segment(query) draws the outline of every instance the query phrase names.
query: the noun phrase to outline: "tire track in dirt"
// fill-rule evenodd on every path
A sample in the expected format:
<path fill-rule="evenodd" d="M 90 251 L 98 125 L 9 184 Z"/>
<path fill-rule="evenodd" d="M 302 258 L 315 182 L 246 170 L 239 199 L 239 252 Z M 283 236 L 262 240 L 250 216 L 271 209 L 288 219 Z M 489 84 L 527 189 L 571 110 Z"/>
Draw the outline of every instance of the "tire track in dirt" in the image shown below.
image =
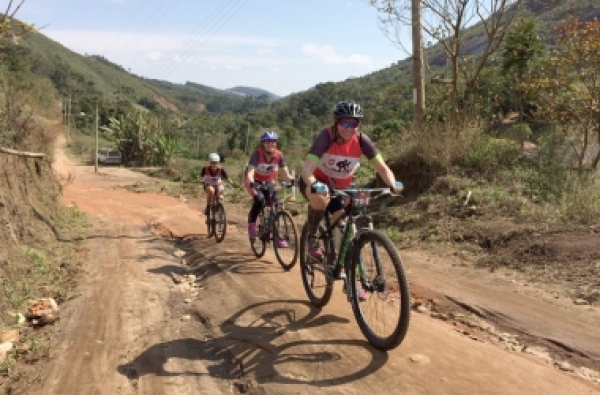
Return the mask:
<path fill-rule="evenodd" d="M 286 273 L 278 266 L 270 250 L 263 259 L 252 259 L 245 235 L 232 229 L 221 245 L 207 238 L 198 212 L 174 198 L 158 194 L 141 194 L 113 189 L 123 172 L 131 183 L 135 177 L 125 169 L 113 169 L 111 178 L 95 176 L 88 167 L 79 167 L 76 181 L 65 188 L 65 197 L 90 214 L 96 223 L 95 233 L 83 243 L 89 250 L 88 271 L 81 287 L 83 295 L 65 306 L 62 323 L 63 334 L 40 394 L 181 394 L 245 392 L 255 394 L 339 393 L 348 394 L 370 393 L 443 394 L 485 393 L 490 394 L 593 394 L 598 387 L 571 374 L 562 373 L 535 357 L 505 351 L 484 339 L 465 336 L 461 329 L 425 315 L 414 314 L 406 340 L 396 349 L 387 353 L 372 349 L 362 336 L 338 283 L 329 305 L 320 310 L 309 305 L 302 287 L 298 266 Z M 154 228 L 167 229 L 175 238 L 161 239 L 152 232 Z M 172 253 L 180 247 L 186 249 L 185 266 Z"/>
<path fill-rule="evenodd" d="M 182 238 L 173 241 L 176 246 L 185 250 L 187 265 L 203 287 L 203 291 L 195 305 L 201 316 L 210 317 L 213 324 L 219 322 L 219 338 L 213 340 L 212 358 L 237 361 L 234 369 L 224 376 L 231 380 L 246 378 L 268 393 L 283 393 L 312 392 L 316 388 L 327 393 L 358 393 L 380 388 L 383 394 L 393 388 L 401 393 L 460 393 L 478 388 L 483 393 L 520 393 L 534 383 L 519 380 L 520 370 L 533 371 L 545 377 L 544 385 L 536 382 L 529 392 L 542 393 L 542 387 L 564 375 L 531 356 L 508 353 L 480 338 L 475 341 L 445 323 L 416 314 L 405 343 L 391 353 L 382 353 L 371 348 L 362 337 L 338 284 L 332 302 L 320 311 L 311 307 L 306 301 L 297 267 L 287 274 L 279 267 L 270 251 L 260 260 L 253 258 L 243 231 L 230 231 L 227 237 L 227 244 L 218 244 L 202 235 Z M 162 223 L 174 234 L 182 236 L 186 234 L 181 222 Z M 486 381 L 497 375 L 504 377 L 506 385 L 490 384 Z M 580 393 L 591 393 L 593 387 L 586 389 L 586 383 Z M 381 383 L 389 383 L 387 391 L 380 387 Z M 425 364 L 420 362 L 418 355 L 424 355 Z M 292 359 L 287 353 L 294 350 Z"/>

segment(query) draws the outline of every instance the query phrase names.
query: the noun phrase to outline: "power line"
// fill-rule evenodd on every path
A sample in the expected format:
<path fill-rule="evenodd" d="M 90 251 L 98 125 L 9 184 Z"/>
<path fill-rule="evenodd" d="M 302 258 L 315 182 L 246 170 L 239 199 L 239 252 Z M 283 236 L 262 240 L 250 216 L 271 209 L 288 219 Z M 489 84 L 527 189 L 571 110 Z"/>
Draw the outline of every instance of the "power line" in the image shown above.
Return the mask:
<path fill-rule="evenodd" d="M 214 18 L 213 15 L 217 14 L 225 7 L 228 0 L 220 5 L 209 14 L 182 42 L 177 49 L 171 50 L 165 58 L 165 59 L 169 59 L 174 57 L 177 53 L 183 50 L 187 45 L 193 41 L 194 35 L 196 33 L 202 28 L 209 19 Z M 164 68 L 168 68 L 168 65 L 165 66 L 165 62 L 161 64 L 156 66 L 150 70 L 150 74 L 156 71 L 162 72 Z M 230 0 L 234 2 L 236 0 Z"/>
<path fill-rule="evenodd" d="M 143 33 L 154 18 L 163 7 L 170 0 L 163 0 L 161 4 L 147 20 L 140 30 L 138 35 L 132 38 L 115 56 L 115 59 L 123 54 L 128 50 L 132 43 L 137 42 L 146 34 Z M 152 22 L 153 26 L 160 18 L 162 16 L 164 17 L 173 7 L 177 2 L 179 0 L 172 0 L 169 7 L 162 13 L 156 21 Z"/>
<path fill-rule="evenodd" d="M 185 53 L 181 55 L 184 58 L 186 54 L 192 51 L 197 49 L 206 42 L 223 26 L 234 16 L 238 13 L 249 0 L 244 0 L 239 6 L 238 8 L 233 10 L 233 13 L 226 17 L 226 19 L 221 24 L 216 26 L 216 27 L 205 39 L 189 48 Z M 173 66 L 164 74 L 164 78 L 165 78 L 182 64 L 188 59 L 182 59 L 182 62 L 173 64 Z"/>
<path fill-rule="evenodd" d="M 137 15 L 143 6 L 147 1 L 148 0 L 142 0 L 140 4 L 136 10 L 129 19 L 125 25 L 125 26 L 117 35 L 110 45 L 106 47 L 104 51 L 102 52 L 106 52 L 106 50 L 114 46 L 114 45 L 121 36 L 129 26 L 133 20 Z"/>

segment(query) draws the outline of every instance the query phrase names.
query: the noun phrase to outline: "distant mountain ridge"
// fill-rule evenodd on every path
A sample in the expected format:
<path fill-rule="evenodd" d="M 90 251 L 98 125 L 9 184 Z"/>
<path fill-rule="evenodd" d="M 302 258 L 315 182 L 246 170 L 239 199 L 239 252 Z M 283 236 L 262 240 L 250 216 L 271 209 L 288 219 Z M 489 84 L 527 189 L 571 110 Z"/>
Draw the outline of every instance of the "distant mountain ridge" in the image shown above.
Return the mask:
<path fill-rule="evenodd" d="M 265 95 L 269 98 L 270 101 L 275 101 L 280 99 L 281 97 L 263 89 L 253 87 L 241 86 L 238 86 L 224 90 L 226 91 L 247 96 L 259 97 Z"/>
<path fill-rule="evenodd" d="M 314 90 L 334 86 L 335 98 L 377 97 L 381 92 L 403 84 L 410 85 L 411 61 L 409 57 L 387 67 L 358 77 L 335 83 L 324 82 L 304 91 L 281 97 L 261 88 L 245 86 L 237 86 L 224 90 L 189 81 L 183 84 L 141 77 L 101 56 L 76 53 L 38 32 L 22 39 L 20 46 L 12 46 L 11 50 L 28 64 L 32 72 L 51 81 L 63 98 L 72 96 L 77 110 L 89 113 L 92 100 L 99 97 L 114 104 L 125 101 L 151 110 L 161 108 L 173 111 L 208 111 L 214 113 L 232 112 L 242 114 L 264 106 L 265 102 L 289 102 L 292 107 L 302 107 L 303 99 L 317 95 Z M 585 20 L 600 16 L 600 0 L 525 0 L 521 11 L 523 16 L 535 18 L 542 36 L 546 39 L 551 36 L 554 26 L 569 15 L 581 15 Z M 482 42 L 481 25 L 468 29 L 465 51 L 476 55 Z M 438 44 L 426 49 L 426 56 L 430 66 L 444 66 L 445 62 L 443 48 Z M 329 110 L 329 106 L 323 106 L 323 115 Z"/>

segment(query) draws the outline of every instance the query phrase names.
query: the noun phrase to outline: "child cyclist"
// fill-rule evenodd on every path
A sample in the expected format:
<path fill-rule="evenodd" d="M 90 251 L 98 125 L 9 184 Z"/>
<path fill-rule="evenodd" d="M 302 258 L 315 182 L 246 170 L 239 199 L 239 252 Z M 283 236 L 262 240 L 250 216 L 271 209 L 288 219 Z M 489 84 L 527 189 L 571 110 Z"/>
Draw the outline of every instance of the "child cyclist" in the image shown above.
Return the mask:
<path fill-rule="evenodd" d="M 228 176 L 226 171 L 220 164 L 220 156 L 216 153 L 209 153 L 209 164 L 203 167 L 200 176 L 200 182 L 203 183 L 206 194 L 206 207 L 204 211 L 204 215 L 208 216 L 210 204 L 215 193 L 218 193 L 220 198 L 223 193 L 224 188 L 222 182 L 223 178 L 232 186 L 236 185 Z"/>
<path fill-rule="evenodd" d="M 260 145 L 251 155 L 244 177 L 244 185 L 248 193 L 253 199 L 253 203 L 248 216 L 248 233 L 249 237 L 253 238 L 257 237 L 257 232 L 256 221 L 259 213 L 265 203 L 265 194 L 266 190 L 263 187 L 265 183 L 277 181 L 280 169 L 283 174 L 285 180 L 295 185 L 295 181 L 290 174 L 285 162 L 284 156 L 282 152 L 276 148 L 278 137 L 277 133 L 273 131 L 264 131 L 260 137 Z M 287 247 L 287 241 L 282 239 L 277 241 L 279 247 Z M 275 191 L 272 196 L 275 202 L 277 200 L 277 195 Z"/>

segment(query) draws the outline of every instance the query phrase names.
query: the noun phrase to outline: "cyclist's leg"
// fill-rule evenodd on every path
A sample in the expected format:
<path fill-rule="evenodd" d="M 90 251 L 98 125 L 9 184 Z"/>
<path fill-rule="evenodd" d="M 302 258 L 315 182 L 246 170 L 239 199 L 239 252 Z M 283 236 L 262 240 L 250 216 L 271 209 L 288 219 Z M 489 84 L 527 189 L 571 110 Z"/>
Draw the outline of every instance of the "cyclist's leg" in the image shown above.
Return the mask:
<path fill-rule="evenodd" d="M 318 241 L 315 236 L 317 232 L 320 223 L 325 213 L 325 210 L 329 202 L 329 196 L 327 195 L 312 193 L 310 186 L 306 185 L 302 177 L 299 181 L 299 189 L 304 197 L 309 203 L 308 216 L 307 221 L 309 237 L 308 238 L 308 253 L 312 256 L 319 259 L 323 257 L 323 253 Z"/>
<path fill-rule="evenodd" d="M 257 195 L 257 191 L 253 188 L 251 188 L 245 173 L 242 179 L 244 188 L 248 194 L 253 200 L 252 207 L 248 215 L 248 233 L 250 237 L 256 237 L 257 232 L 256 227 L 256 218 L 260 209 L 256 211 L 256 215 L 252 216 L 251 213 L 253 212 L 255 203 L 255 196 Z M 250 220 L 253 219 L 253 221 Z"/>
<path fill-rule="evenodd" d="M 219 184 L 216 188 L 217 188 L 218 196 L 219 203 L 223 201 L 224 193 L 224 188 L 223 184 Z"/>
<path fill-rule="evenodd" d="M 214 187 L 210 185 L 206 185 L 205 187 L 206 197 L 206 206 L 204 212 L 205 216 L 209 214 L 210 205 L 212 198 L 214 194 Z"/>
<path fill-rule="evenodd" d="M 257 230 L 256 221 L 259 214 L 264 205 L 265 199 L 264 193 L 260 190 L 255 191 L 253 198 L 253 202 L 250 210 L 248 216 L 248 233 L 250 237 L 257 237 Z"/>

